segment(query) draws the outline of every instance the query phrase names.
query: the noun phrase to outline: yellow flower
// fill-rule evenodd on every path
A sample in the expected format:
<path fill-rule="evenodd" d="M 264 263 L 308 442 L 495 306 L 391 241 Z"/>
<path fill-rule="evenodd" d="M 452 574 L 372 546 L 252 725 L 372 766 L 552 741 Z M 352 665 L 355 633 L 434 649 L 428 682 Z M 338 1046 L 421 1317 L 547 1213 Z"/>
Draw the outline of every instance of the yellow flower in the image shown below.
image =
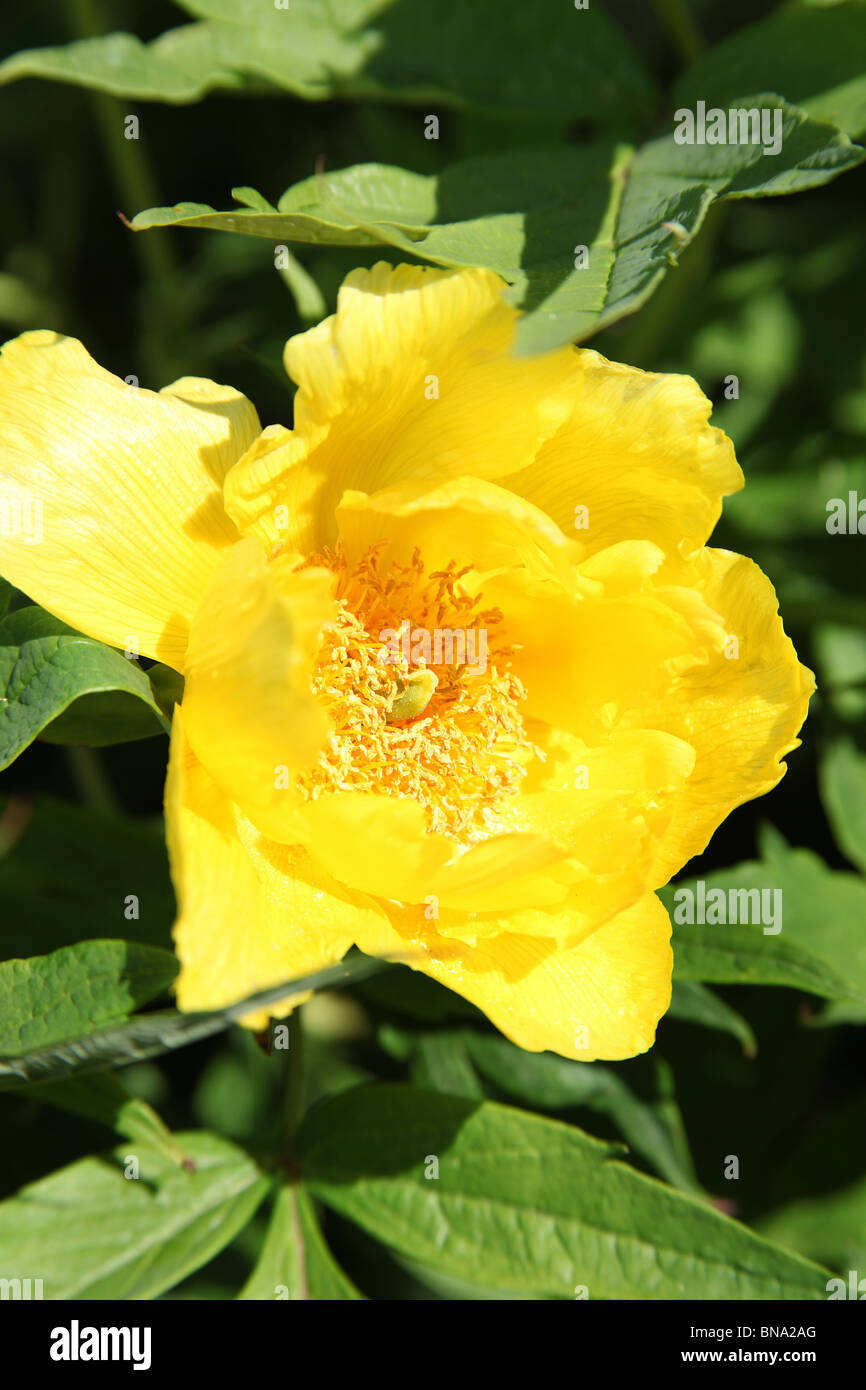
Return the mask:
<path fill-rule="evenodd" d="M 254 408 L 233 390 L 190 378 L 157 393 L 132 389 L 96 365 L 77 341 L 38 331 L 8 343 L 0 358 L 3 489 L 42 499 L 44 540 L 2 539 L 2 573 L 37 602 L 91 636 L 166 662 L 185 675 L 184 699 L 174 718 L 166 802 L 170 854 L 178 899 L 179 1006 L 214 1007 L 340 958 L 353 942 L 369 953 L 411 952 L 414 965 L 473 1001 L 518 1045 L 583 1059 L 628 1057 L 649 1047 L 670 996 L 670 923 L 654 891 L 699 851 L 732 808 L 776 785 L 805 715 L 813 683 L 782 629 L 771 584 L 749 559 L 704 547 L 726 496 L 743 484 L 729 439 L 708 424 L 709 404 L 691 378 L 643 373 L 573 348 L 530 359 L 511 355 L 515 318 L 493 273 L 379 266 L 347 278 L 334 316 L 286 344 L 285 367 L 298 385 L 293 429 L 260 428 Z"/>

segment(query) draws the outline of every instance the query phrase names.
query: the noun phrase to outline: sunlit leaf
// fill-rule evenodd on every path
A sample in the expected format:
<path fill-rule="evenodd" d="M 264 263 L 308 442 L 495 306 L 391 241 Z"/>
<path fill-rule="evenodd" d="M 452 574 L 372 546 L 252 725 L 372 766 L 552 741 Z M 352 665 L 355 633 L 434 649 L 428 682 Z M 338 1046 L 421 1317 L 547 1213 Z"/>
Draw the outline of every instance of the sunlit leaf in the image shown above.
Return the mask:
<path fill-rule="evenodd" d="M 80 1074 L 93 1069 L 122 1065 L 156 1056 L 223 1031 L 243 1016 L 307 991 L 346 983 L 379 968 L 378 960 L 361 956 L 303 977 L 272 986 L 222 1009 L 196 1013 L 168 1010 L 139 1015 L 124 1024 L 97 1029 L 77 1035 L 66 1033 L 63 1040 L 16 1055 L 0 1056 L 0 1089 L 28 1082 L 59 1080 L 73 1073 Z"/>
<path fill-rule="evenodd" d="M 177 970 L 177 961 L 169 952 L 131 942 L 112 940 L 90 940 L 61 948 L 48 955 L 0 962 L 0 1057 L 35 1052 L 74 1037 L 96 1033 L 103 1025 L 122 1018 L 169 987 Z"/>
<path fill-rule="evenodd" d="M 749 103 L 781 108 L 782 148 L 777 158 L 768 157 L 760 145 L 701 146 L 676 144 L 672 129 L 633 152 L 626 146 L 603 141 L 581 147 L 545 147 L 477 157 L 428 176 L 382 164 L 365 164 L 307 179 L 285 191 L 274 212 L 244 189 L 246 207 L 224 213 L 194 202 L 138 212 L 131 225 L 137 231 L 169 226 L 221 230 L 288 242 L 387 247 L 444 266 L 483 266 L 493 269 L 510 284 L 509 299 L 524 312 L 517 341 L 521 351 L 539 351 L 586 337 L 631 312 L 646 300 L 699 228 L 713 200 L 798 192 L 817 186 L 861 161 L 865 152 L 829 125 L 819 125 L 771 95 L 749 97 Z"/>
<path fill-rule="evenodd" d="M 248 1221 L 269 1189 L 270 1181 L 247 1154 L 215 1135 L 202 1132 L 177 1135 L 187 1162 L 172 1161 L 162 1149 L 144 1142 L 126 1143 L 107 1156 L 85 1158 L 22 1189 L 16 1196 L 0 1204 L 0 1266 L 7 1278 L 24 1277 L 38 1270 L 45 1299 L 146 1299 L 155 1297 L 213 1258 Z"/>
<path fill-rule="evenodd" d="M 278 1191 L 265 1241 L 256 1267 L 238 1297 L 242 1300 L 356 1300 L 362 1297 L 336 1263 L 324 1240 L 311 1199 L 303 1187 L 297 1184 L 286 1184 Z"/>
<path fill-rule="evenodd" d="M 581 1285 L 591 1298 L 688 1299 L 816 1299 L 826 1297 L 826 1271 L 764 1241 L 696 1199 L 667 1187 L 610 1158 L 610 1148 L 570 1126 L 488 1102 L 480 1103 L 394 1085 L 363 1086 L 321 1104 L 307 1118 L 300 1137 L 299 1158 L 305 1182 L 320 1199 L 396 1251 L 445 1274 L 494 1288 L 540 1294 L 548 1298 L 573 1298 Z"/>
<path fill-rule="evenodd" d="M 116 95 L 178 103 L 195 101 L 213 89 L 268 86 L 313 101 L 335 96 L 381 99 L 438 107 L 474 107 L 497 113 L 558 116 L 603 121 L 645 118 L 652 108 L 655 87 L 637 55 L 599 4 L 580 12 L 555 0 L 535 0 L 531 7 L 484 0 L 444 8 L 434 0 L 294 0 L 284 7 L 253 0 L 181 0 L 184 10 L 206 21 L 171 30 L 148 45 L 125 33 L 81 40 L 66 46 L 20 52 L 0 66 L 0 82 L 30 76 L 70 82 Z"/>
<path fill-rule="evenodd" d="M 110 744 L 167 732 L 168 726 L 144 670 L 118 652 L 79 633 L 33 605 L 12 612 L 0 626 L 0 768 L 7 766 L 38 736 L 62 743 Z"/>
<path fill-rule="evenodd" d="M 743 104 L 739 98 L 744 91 L 773 90 L 804 110 L 816 120 L 832 123 L 855 139 L 866 134 L 866 69 L 862 58 L 866 48 L 866 8 L 857 0 L 851 3 L 780 7 L 776 13 L 754 25 L 748 25 L 706 52 L 697 63 L 683 71 L 674 88 L 673 101 L 676 106 L 687 106 L 703 99 L 709 108 Z"/>

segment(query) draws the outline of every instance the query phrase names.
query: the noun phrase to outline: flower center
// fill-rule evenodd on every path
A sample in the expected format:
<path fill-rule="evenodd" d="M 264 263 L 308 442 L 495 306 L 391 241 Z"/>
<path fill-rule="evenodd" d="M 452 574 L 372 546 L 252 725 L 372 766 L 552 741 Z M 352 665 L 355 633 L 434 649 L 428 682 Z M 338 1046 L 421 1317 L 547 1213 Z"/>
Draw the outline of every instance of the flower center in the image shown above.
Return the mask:
<path fill-rule="evenodd" d="M 303 565 L 330 568 L 337 577 L 338 617 L 325 631 L 312 676 L 313 690 L 331 718 L 334 728 L 315 768 L 298 779 L 308 799 L 333 791 L 358 791 L 413 798 L 425 808 L 429 831 L 446 833 L 466 843 L 482 838 L 492 830 L 501 801 L 517 790 L 536 751 L 526 736 L 520 711 L 526 692 L 510 668 L 513 649 L 505 643 L 501 611 L 481 608 L 481 595 L 472 598 L 460 583 L 473 566 L 458 569 L 453 560 L 445 569 L 427 573 L 417 548 L 409 565 L 380 565 L 381 542 L 369 548 L 355 565 L 349 567 L 341 547 L 309 557 Z"/>

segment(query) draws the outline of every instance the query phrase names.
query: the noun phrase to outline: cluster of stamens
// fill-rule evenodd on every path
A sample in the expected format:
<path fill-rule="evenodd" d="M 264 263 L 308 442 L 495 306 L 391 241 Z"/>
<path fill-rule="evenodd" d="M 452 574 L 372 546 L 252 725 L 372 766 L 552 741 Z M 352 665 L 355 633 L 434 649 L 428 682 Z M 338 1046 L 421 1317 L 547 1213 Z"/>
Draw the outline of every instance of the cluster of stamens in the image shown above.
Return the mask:
<path fill-rule="evenodd" d="M 470 595 L 461 583 L 473 566 L 458 569 L 455 562 L 428 574 L 417 548 L 408 564 L 381 565 L 381 541 L 350 566 L 341 546 L 307 558 L 304 565 L 330 568 L 336 575 L 337 617 L 325 631 L 312 675 L 313 690 L 332 721 L 333 729 L 316 766 L 300 778 L 301 789 L 310 799 L 335 791 L 357 791 L 413 798 L 425 808 L 429 829 L 470 843 L 490 832 L 502 799 L 517 790 L 535 751 L 527 738 L 519 708 L 527 693 L 510 668 L 513 650 L 504 640 L 501 610 L 481 608 L 482 595 Z M 382 633 L 407 629 L 416 637 L 448 631 L 466 634 L 462 647 L 477 651 L 483 633 L 485 662 L 423 660 L 414 655 L 418 642 L 386 643 Z"/>

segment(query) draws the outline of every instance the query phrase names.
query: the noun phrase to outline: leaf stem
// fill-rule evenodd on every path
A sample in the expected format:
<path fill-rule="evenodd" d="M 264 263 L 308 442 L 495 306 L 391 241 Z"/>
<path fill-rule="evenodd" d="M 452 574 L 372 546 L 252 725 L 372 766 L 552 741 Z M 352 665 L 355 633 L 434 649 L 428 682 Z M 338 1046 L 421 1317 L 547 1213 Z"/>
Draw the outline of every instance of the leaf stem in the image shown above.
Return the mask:
<path fill-rule="evenodd" d="M 287 1188 L 288 1200 L 290 1205 L 295 1269 L 297 1292 L 292 1295 L 299 1300 L 308 1300 L 310 1295 L 307 1273 L 306 1244 L 299 1208 L 300 1196 L 298 1185 L 293 1181 Z"/>
<path fill-rule="evenodd" d="M 687 0 L 653 0 L 653 7 L 660 22 L 672 41 L 679 55 L 687 65 L 695 62 L 702 54 L 706 46 L 702 35 L 689 10 Z"/>
<path fill-rule="evenodd" d="M 286 1021 L 288 1028 L 288 1045 L 285 1051 L 283 1074 L 283 1127 L 286 1140 L 287 1157 L 291 1159 L 294 1138 L 305 1110 L 306 1092 L 303 1047 L 303 1037 L 300 1007 L 296 1008 Z"/>
<path fill-rule="evenodd" d="M 93 748 L 83 745 L 70 745 L 65 750 L 70 771 L 82 800 L 86 806 L 93 810 L 107 814 L 117 814 L 121 808 L 105 768 L 98 755 Z"/>
<path fill-rule="evenodd" d="M 158 204 L 160 200 L 157 185 L 144 141 L 140 138 L 126 140 L 122 127 L 124 118 L 120 102 L 107 94 L 93 92 L 89 97 L 106 159 L 110 167 L 118 195 L 127 206 L 122 210 L 129 215 Z M 142 269 L 149 279 L 159 280 L 172 275 L 176 267 L 171 238 L 134 236 L 133 244 Z M 64 0 L 70 29 L 77 38 L 90 38 L 103 36 L 107 26 L 98 0 Z"/>

